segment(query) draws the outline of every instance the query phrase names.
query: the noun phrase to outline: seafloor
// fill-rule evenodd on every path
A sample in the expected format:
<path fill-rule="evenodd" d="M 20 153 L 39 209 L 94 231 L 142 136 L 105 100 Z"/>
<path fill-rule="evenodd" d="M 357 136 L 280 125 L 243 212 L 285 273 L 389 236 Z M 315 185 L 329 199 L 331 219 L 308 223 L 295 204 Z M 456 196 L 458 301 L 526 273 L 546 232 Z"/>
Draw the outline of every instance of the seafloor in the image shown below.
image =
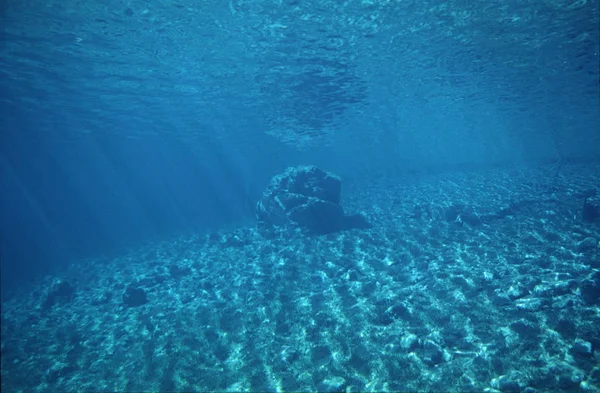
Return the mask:
<path fill-rule="evenodd" d="M 2 388 L 4 392 L 75 391 L 406 391 L 600 392 L 600 223 L 583 220 L 583 203 L 600 185 L 600 165 L 567 165 L 560 167 L 516 168 L 395 177 L 359 189 L 350 187 L 344 191 L 342 203 L 349 211 L 362 211 L 374 225 L 373 229 L 348 231 L 322 236 L 307 236 L 294 232 L 266 238 L 250 227 L 205 235 L 192 235 L 147 246 L 116 259 L 101 258 L 78 262 L 55 277 L 46 277 L 2 303 Z"/>

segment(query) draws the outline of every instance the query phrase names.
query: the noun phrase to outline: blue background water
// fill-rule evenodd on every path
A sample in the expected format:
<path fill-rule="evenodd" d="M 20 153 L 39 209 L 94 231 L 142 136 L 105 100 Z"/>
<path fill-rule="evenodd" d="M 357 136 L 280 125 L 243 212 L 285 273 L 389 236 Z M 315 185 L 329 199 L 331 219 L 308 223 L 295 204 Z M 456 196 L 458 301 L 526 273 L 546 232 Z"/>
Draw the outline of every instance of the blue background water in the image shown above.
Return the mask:
<path fill-rule="evenodd" d="M 555 169 L 521 177 L 518 171 L 542 165 L 590 164 L 592 169 L 561 171 L 561 191 L 568 196 L 595 185 L 600 147 L 599 76 L 599 6 L 597 0 L 418 0 L 388 1 L 383 0 L 311 1 L 277 0 L 142 1 L 136 0 L 4 0 L 0 17 L 0 116 L 1 274 L 3 296 L 46 274 L 54 274 L 84 258 L 117 258 L 135 249 L 188 235 L 232 228 L 253 228 L 256 202 L 272 177 L 291 165 L 314 164 L 343 178 L 343 204 L 383 220 L 395 218 L 395 207 L 424 200 L 439 204 L 469 198 L 470 188 L 494 192 L 473 205 L 507 207 L 515 195 L 537 195 L 541 183 L 558 179 Z M 275 289 L 261 288 L 261 296 L 292 293 L 293 288 L 328 293 L 327 280 L 340 279 L 331 272 L 303 283 L 295 272 L 287 272 L 291 287 L 268 276 Z M 236 329 L 220 294 L 197 313 L 224 320 L 222 330 L 234 336 Z M 230 283 L 226 269 L 218 266 L 207 283 L 192 276 L 180 286 L 193 294 L 199 281 L 205 293 Z M 322 261 L 300 259 L 330 239 L 308 239 L 290 259 L 317 272 Z M 121 284 L 145 275 L 122 262 L 107 285 L 120 297 Z M 437 184 L 433 174 L 478 172 L 487 168 L 518 168 L 506 175 L 487 174 L 473 180 L 452 177 Z M 290 308 L 288 321 L 268 308 L 272 301 L 267 297 L 265 321 L 277 321 L 276 335 L 292 334 L 289 322 L 303 310 Z M 498 230 L 492 254 L 516 238 L 525 237 L 528 223 L 520 223 L 505 232 Z M 553 243 L 570 241 L 571 219 L 581 203 L 560 215 Z M 458 249 L 473 239 L 451 233 L 438 244 L 437 226 L 426 237 L 435 253 L 456 238 Z M 185 247 L 175 246 L 156 262 L 163 267 L 185 260 Z M 194 274 L 211 274 L 211 265 L 190 247 L 188 252 L 201 262 Z M 20 356 L 22 339 L 17 334 L 2 356 Z M 384 310 L 373 324 L 390 330 L 398 320 L 384 319 L 387 305 L 376 305 Z M 379 284 L 378 271 L 363 282 L 367 298 Z M 239 261 L 256 256 L 247 249 L 231 254 L 214 254 Z M 333 356 L 327 348 L 312 355 L 317 368 Z M 259 355 L 283 360 L 281 374 L 289 368 L 285 351 Z M 233 357 L 211 345 L 219 361 L 205 360 L 218 365 Z M 14 388 L 24 369 L 2 376 Z M 276 269 L 279 265 L 262 260 L 247 269 Z M 420 236 L 414 234 L 388 238 L 393 246 Z M 336 295 L 313 304 L 315 310 L 325 303 L 338 310 Z M 12 314 L 11 326 L 33 326 L 29 318 L 19 325 L 20 313 Z M 594 344 L 598 335 L 591 328 L 578 334 Z M 423 180 L 428 193 L 402 187 Z M 44 375 L 51 387 L 66 370 Z M 210 386 L 221 391 L 236 371 Z M 374 248 L 366 265 L 385 258 Z M 416 266 L 425 252 L 412 244 Z M 367 361 L 348 361 L 368 374 Z M 89 278 L 80 277 L 88 285 L 113 271 Z M 350 234 L 342 249 L 353 248 L 355 238 Z M 364 353 L 383 346 L 373 339 Z M 114 390 L 117 384 L 97 385 L 97 390 Z M 32 353 L 55 344 L 28 346 Z M 381 390 L 380 385 L 364 385 L 363 390 Z M 354 313 L 353 296 L 346 297 L 349 309 Z M 250 314 L 242 326 L 255 326 Z M 281 304 L 296 305 L 289 295 Z M 411 274 L 419 275 L 428 270 L 414 268 Z M 593 228 L 577 231 L 592 236 Z M 552 248 L 543 259 L 560 252 Z M 158 347 L 162 337 L 148 342 Z M 31 337 L 46 336 L 33 329 Z M 354 327 L 340 336 L 360 331 Z M 356 244 L 369 244 L 368 237 Z"/>
<path fill-rule="evenodd" d="M 441 170 L 450 167 L 592 159 L 600 149 L 598 102 L 598 1 L 488 1 L 400 2 L 367 1 L 327 2 L 231 1 L 227 2 L 65 1 L 7 1 L 3 3 L 0 76 L 2 132 L 2 287 L 82 256 L 116 252 L 145 240 L 192 229 L 213 228 L 250 219 L 254 202 L 271 175 L 298 161 L 319 164 L 352 180 L 406 171 Z"/>
<path fill-rule="evenodd" d="M 3 2 L 0 76 L 2 133 L 2 287 L 82 256 L 116 252 L 141 241 L 191 229 L 212 228 L 251 219 L 253 204 L 270 176 L 291 164 L 307 162 L 321 165 L 353 181 L 405 171 L 442 170 L 450 167 L 592 159 L 598 153 L 598 2 L 557 0 L 508 2 L 500 1 L 348 1 L 344 2 L 216 1 L 195 2 L 141 1 L 59 1 L 8 1 Z"/>

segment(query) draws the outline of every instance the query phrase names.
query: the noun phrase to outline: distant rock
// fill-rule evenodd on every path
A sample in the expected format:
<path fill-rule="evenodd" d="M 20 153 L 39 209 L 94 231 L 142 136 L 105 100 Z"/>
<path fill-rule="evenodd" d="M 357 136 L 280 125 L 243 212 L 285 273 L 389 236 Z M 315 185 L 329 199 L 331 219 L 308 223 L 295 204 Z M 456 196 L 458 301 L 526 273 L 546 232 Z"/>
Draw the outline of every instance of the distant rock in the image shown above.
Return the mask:
<path fill-rule="evenodd" d="M 513 299 L 513 300 L 521 298 L 527 295 L 528 293 L 527 289 L 525 287 L 522 283 L 514 283 L 516 284 L 510 286 L 507 291 L 506 294 L 507 294 L 509 298 Z"/>
<path fill-rule="evenodd" d="M 464 205 L 460 204 L 453 204 L 453 205 L 446 207 L 444 211 L 444 217 L 445 221 L 452 223 L 462 224 L 466 224 L 470 226 L 478 226 L 482 224 L 481 218 L 475 213 L 473 209 Z"/>
<path fill-rule="evenodd" d="M 47 370 L 44 376 L 45 381 L 52 384 L 56 383 L 60 378 L 67 378 L 77 371 L 76 367 L 74 365 L 70 365 L 58 362 L 53 364 L 51 368 Z"/>
<path fill-rule="evenodd" d="M 594 272 L 580 284 L 581 295 L 585 303 L 589 305 L 596 305 L 600 304 L 600 272 Z"/>
<path fill-rule="evenodd" d="M 192 274 L 191 268 L 188 266 L 174 263 L 169 266 L 169 274 L 171 278 L 178 279 L 185 277 L 186 277 Z"/>
<path fill-rule="evenodd" d="M 141 288 L 137 288 L 130 285 L 126 290 L 123 296 L 123 303 L 128 307 L 135 307 L 143 305 L 147 303 L 148 301 L 146 292 Z"/>
<path fill-rule="evenodd" d="M 514 331 L 523 339 L 529 339 L 533 340 L 537 339 L 541 332 L 541 328 L 533 323 L 533 322 L 522 319 L 510 323 L 509 327 Z"/>
<path fill-rule="evenodd" d="M 326 378 L 317 386 L 317 391 L 322 392 L 328 392 L 332 393 L 341 392 L 346 392 L 346 381 L 343 377 L 339 376 L 334 377 Z"/>
<path fill-rule="evenodd" d="M 449 356 L 440 345 L 431 340 L 428 339 L 422 342 L 422 347 L 420 353 L 422 359 L 424 363 L 430 366 L 436 366 L 448 360 Z"/>
<path fill-rule="evenodd" d="M 587 237 L 581 241 L 577 243 L 577 251 L 583 253 L 592 252 L 596 250 L 599 246 L 599 243 L 597 239 L 593 237 Z"/>
<path fill-rule="evenodd" d="M 509 373 L 509 375 L 503 375 L 499 377 L 492 380 L 491 385 L 494 389 L 504 393 L 518 393 L 523 392 L 524 388 L 525 388 L 520 380 L 518 373 Z"/>
<path fill-rule="evenodd" d="M 576 339 L 570 350 L 571 353 L 577 356 L 589 357 L 593 357 L 594 349 L 592 343 L 585 341 L 581 339 Z"/>
<path fill-rule="evenodd" d="M 313 234 L 325 234 L 353 228 L 369 228 L 370 225 L 364 216 L 358 214 L 346 216 L 340 203 L 341 197 L 341 181 L 339 177 L 313 166 L 298 166 L 288 168 L 284 173 L 274 177 L 258 202 L 256 211 L 259 228 L 273 228 L 291 226 L 299 227 Z"/>
<path fill-rule="evenodd" d="M 417 348 L 420 343 L 416 335 L 412 333 L 408 333 L 404 335 L 404 336 L 400 338 L 400 340 L 399 344 L 401 348 L 407 351 L 412 351 L 416 348 Z"/>
<path fill-rule="evenodd" d="M 70 302 L 73 298 L 75 294 L 75 290 L 74 286 L 67 281 L 56 281 L 49 290 L 43 303 L 42 307 L 45 311 L 58 303 L 65 303 Z"/>
<path fill-rule="evenodd" d="M 592 200 L 586 198 L 583 206 L 582 213 L 582 217 L 583 221 L 593 223 L 591 222 L 596 222 L 600 221 L 600 202 L 596 199 Z"/>

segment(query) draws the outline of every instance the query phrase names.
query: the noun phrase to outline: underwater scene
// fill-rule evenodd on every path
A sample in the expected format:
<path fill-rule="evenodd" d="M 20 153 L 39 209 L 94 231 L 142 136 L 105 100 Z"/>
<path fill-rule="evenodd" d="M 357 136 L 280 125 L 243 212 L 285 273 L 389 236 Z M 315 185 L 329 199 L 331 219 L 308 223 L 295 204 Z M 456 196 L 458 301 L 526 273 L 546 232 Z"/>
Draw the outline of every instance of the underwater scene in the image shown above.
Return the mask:
<path fill-rule="evenodd" d="M 4 392 L 403 392 L 600 393 L 600 4 L 594 0 L 4 0 L 0 17 L 0 139 L 1 387 Z"/>

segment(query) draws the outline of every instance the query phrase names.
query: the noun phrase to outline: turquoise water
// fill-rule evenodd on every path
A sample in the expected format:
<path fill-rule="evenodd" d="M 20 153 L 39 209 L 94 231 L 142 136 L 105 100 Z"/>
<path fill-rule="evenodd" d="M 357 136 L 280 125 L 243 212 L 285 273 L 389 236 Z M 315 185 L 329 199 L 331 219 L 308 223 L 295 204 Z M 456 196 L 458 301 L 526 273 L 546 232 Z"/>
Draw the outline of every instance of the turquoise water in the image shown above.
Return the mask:
<path fill-rule="evenodd" d="M 490 1 L 357 1 L 9 1 L 2 2 L 0 60 L 0 159 L 2 303 L 1 387 L 8 392 L 71 391 L 342 391 L 517 392 L 600 391 L 600 208 L 599 9 L 598 0 Z M 315 165 L 328 173 L 325 181 L 310 171 L 303 165 Z"/>

